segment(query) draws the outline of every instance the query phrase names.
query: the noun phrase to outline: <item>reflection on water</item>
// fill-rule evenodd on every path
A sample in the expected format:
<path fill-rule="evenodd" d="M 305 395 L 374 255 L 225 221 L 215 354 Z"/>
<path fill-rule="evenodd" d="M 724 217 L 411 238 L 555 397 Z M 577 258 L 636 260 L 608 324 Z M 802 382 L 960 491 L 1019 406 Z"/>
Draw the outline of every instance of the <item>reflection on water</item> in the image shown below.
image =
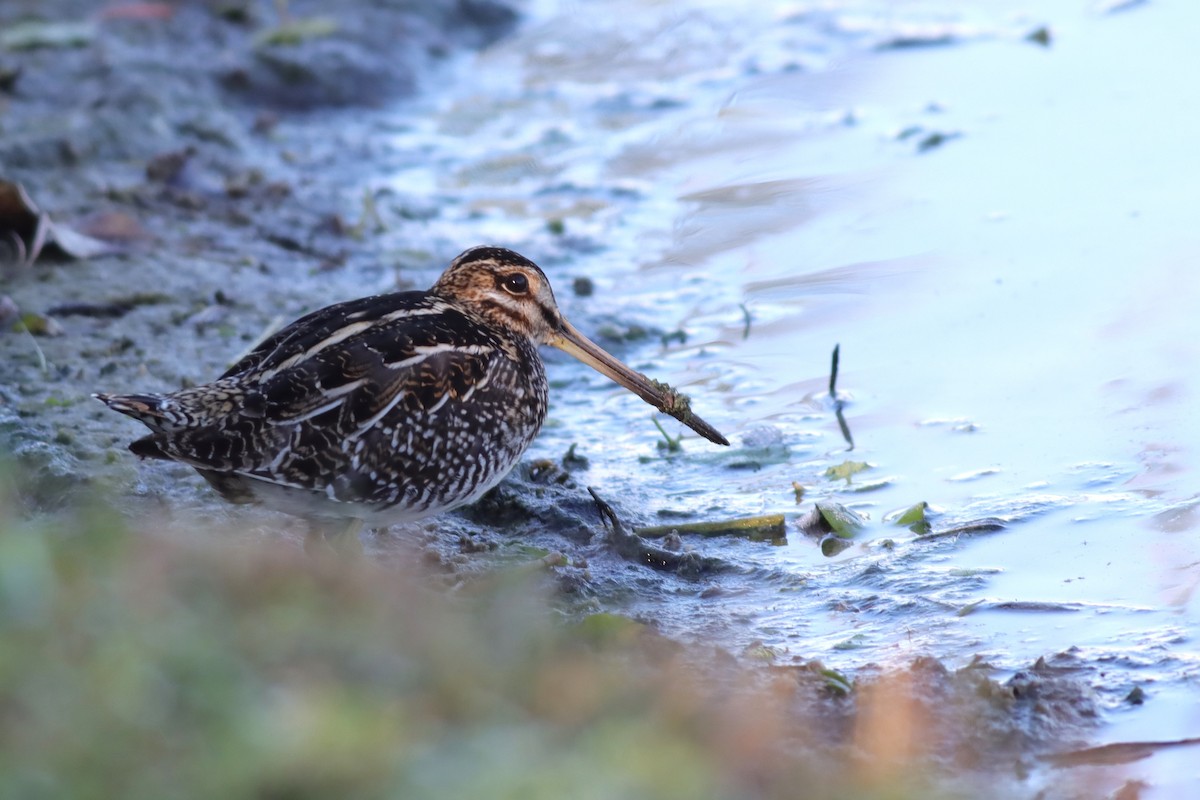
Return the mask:
<path fill-rule="evenodd" d="M 535 450 L 555 458 L 576 442 L 591 460 L 586 482 L 624 500 L 625 514 L 676 512 L 698 518 L 799 511 L 792 482 L 803 485 L 805 501 L 835 499 L 872 519 L 865 536 L 831 560 L 798 531 L 784 548 L 737 541 L 695 544 L 748 570 L 702 586 L 655 577 L 623 595 L 629 611 L 657 619 L 672 633 L 740 645 L 758 639 L 800 658 L 820 657 L 842 669 L 929 653 L 958 664 L 980 654 L 1008 669 L 1074 646 L 1113 708 L 1135 683 L 1173 698 L 1150 739 L 1196 735 L 1200 705 L 1181 688 L 1200 677 L 1200 661 L 1186 644 L 1200 632 L 1194 592 L 1200 573 L 1195 514 L 1200 282 L 1190 166 L 1200 127 L 1187 38 L 1168 34 L 1200 23 L 1197 7 L 1154 3 L 1116 15 L 1064 0 L 1022 14 L 1017 3 L 758 3 L 746 8 L 694 1 L 605 3 L 603 15 L 569 3 L 540 3 L 526 32 L 465 65 L 464 93 L 419 111 L 396 144 L 429 156 L 393 177 L 396 187 L 428 187 L 445 198 L 443 222 L 468 242 L 487 238 L 515 246 L 546 264 L 557 286 L 585 273 L 598 288 L 592 297 L 559 297 L 580 327 L 611 319 L 663 333 L 629 345 L 628 360 L 692 392 L 697 410 L 738 441 L 730 453 L 687 438 L 681 457 L 656 452 L 656 433 L 639 402 L 570 364 L 551 363 L 555 379 L 593 388 L 588 404 L 561 405 Z M 881 520 L 921 500 L 934 504 L 936 529 L 990 516 L 1009 523 L 1004 531 L 927 541 Z M 848 454 L 827 393 L 829 352 L 842 348 L 841 388 L 856 447 Z M 848 483 L 823 476 L 848 457 L 871 465 Z M 1149 713 L 1116 715 L 1115 739 L 1136 732 Z M 1049 48 L 1024 39 L 1041 25 L 1053 32 Z"/>

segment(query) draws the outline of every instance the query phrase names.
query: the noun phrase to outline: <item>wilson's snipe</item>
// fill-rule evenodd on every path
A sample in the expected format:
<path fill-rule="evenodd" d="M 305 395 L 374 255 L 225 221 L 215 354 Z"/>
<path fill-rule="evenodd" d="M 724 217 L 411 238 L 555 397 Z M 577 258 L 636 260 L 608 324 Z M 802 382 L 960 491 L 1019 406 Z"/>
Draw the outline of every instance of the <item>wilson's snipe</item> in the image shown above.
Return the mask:
<path fill-rule="evenodd" d="M 336 304 L 304 316 L 266 340 L 214 382 L 167 394 L 95 395 L 111 408 L 144 422 L 153 432 L 129 445 L 138 456 L 177 461 L 194 467 L 227 501 L 259 503 L 300 516 L 389 524 L 416 519 L 475 501 L 504 477 L 539 432 L 547 413 L 547 382 L 537 346 L 545 343 L 566 351 L 718 444 L 729 444 L 721 434 L 690 412 L 685 397 L 625 366 L 582 335 L 561 316 L 546 277 L 534 263 L 511 250 L 479 246 L 460 254 L 430 290 L 382 295 Z"/>

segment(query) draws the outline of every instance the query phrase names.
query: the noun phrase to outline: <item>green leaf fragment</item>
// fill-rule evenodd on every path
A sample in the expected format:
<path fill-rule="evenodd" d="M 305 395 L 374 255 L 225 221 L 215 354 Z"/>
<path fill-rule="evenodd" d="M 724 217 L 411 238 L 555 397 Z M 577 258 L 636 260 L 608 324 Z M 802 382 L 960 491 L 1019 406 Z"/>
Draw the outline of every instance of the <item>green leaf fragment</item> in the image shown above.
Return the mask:
<path fill-rule="evenodd" d="M 786 520 L 783 514 L 764 515 L 696 523 L 678 523 L 634 528 L 634 533 L 640 536 L 654 538 L 666 536 L 673 532 L 681 534 L 696 534 L 707 537 L 712 537 L 729 535 L 742 537 L 757 541 L 786 539 Z"/>
<path fill-rule="evenodd" d="M 814 505 L 821 518 L 828 527 L 829 532 L 840 538 L 850 538 L 865 527 L 866 521 L 864 517 L 856 512 L 838 503 L 826 502 L 818 502 Z"/>
<path fill-rule="evenodd" d="M 593 644 L 631 644 L 641 637 L 646 628 L 644 624 L 618 614 L 602 612 L 586 616 L 576 624 L 575 631 L 581 638 Z"/>
<path fill-rule="evenodd" d="M 24 330 L 35 336 L 55 337 L 65 334 L 62 326 L 53 318 L 33 312 L 29 312 L 21 315 L 18 321 L 14 323 L 13 330 L 18 331 Z"/>
<path fill-rule="evenodd" d="M 44 48 L 58 48 L 81 47 L 90 43 L 96 34 L 95 24 L 86 21 L 72 22 L 47 22 L 30 20 L 6 26 L 4 30 L 0 30 L 0 47 L 14 51 Z"/>
<path fill-rule="evenodd" d="M 821 539 L 819 546 L 822 555 L 828 558 L 832 558 L 852 546 L 852 542 L 848 539 L 846 539 L 830 534 Z"/>
<path fill-rule="evenodd" d="M 328 17 L 313 17 L 292 20 L 275 28 L 263 32 L 256 38 L 255 45 L 259 47 L 270 46 L 294 46 L 309 40 L 327 37 L 338 32 L 339 26 L 336 20 Z"/>
<path fill-rule="evenodd" d="M 825 472 L 825 477 L 832 479 L 843 479 L 848 483 L 850 483 L 852 476 L 870 468 L 870 465 L 866 462 L 846 460 L 841 464 L 827 468 Z"/>
<path fill-rule="evenodd" d="M 868 641 L 865 635 L 859 633 L 833 645 L 834 650 L 856 650 L 868 645 Z"/>
<path fill-rule="evenodd" d="M 897 526 L 908 526 L 926 523 L 926 512 L 929 506 L 925 501 L 921 501 L 904 511 L 894 522 Z"/>
<path fill-rule="evenodd" d="M 853 689 L 853 684 L 845 675 L 834 669 L 825 668 L 820 670 L 819 674 L 825 679 L 825 685 L 828 690 L 839 696 L 845 696 L 850 694 Z"/>
<path fill-rule="evenodd" d="M 774 648 L 760 641 L 756 641 L 745 648 L 742 655 L 752 661 L 770 664 L 775 662 L 779 655 L 778 651 Z"/>

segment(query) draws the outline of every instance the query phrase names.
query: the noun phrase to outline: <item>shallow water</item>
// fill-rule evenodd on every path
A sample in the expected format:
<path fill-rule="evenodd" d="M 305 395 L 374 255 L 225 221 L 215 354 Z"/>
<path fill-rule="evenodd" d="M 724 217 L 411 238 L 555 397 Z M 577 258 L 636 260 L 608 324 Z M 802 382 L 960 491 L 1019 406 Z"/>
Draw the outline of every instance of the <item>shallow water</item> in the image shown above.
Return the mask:
<path fill-rule="evenodd" d="M 1191 195 L 1198 106 L 1187 31 L 1200 23 L 1200 9 L 1186 3 L 1143 3 L 1112 13 L 1085 3 L 759 3 L 735 10 L 697 0 L 680 3 L 535 4 L 523 33 L 449 70 L 449 91 L 397 113 L 385 184 L 400 194 L 431 192 L 443 208 L 436 229 L 516 246 L 545 265 L 568 317 L 590 334 L 643 326 L 651 335 L 625 344 L 602 340 L 635 366 L 690 392 L 696 410 L 735 442 L 728 452 L 688 435 L 679 454 L 665 454 L 644 406 L 566 359 L 550 358 L 558 396 L 533 455 L 556 459 L 574 442 L 591 463 L 583 479 L 641 523 L 664 511 L 702 520 L 781 511 L 792 519 L 786 546 L 704 539 L 686 543 L 746 569 L 699 583 L 633 571 L 609 598 L 676 635 L 738 647 L 760 640 L 786 657 L 819 658 L 839 670 L 932 654 L 958 666 L 978 655 L 1005 671 L 1069 649 L 1110 710 L 1100 741 L 1165 740 L 1200 734 L 1197 586 L 1200 581 L 1196 466 L 1200 279 L 1190 264 L 1200 248 Z M 851 548 L 830 559 L 793 522 L 815 500 L 836 500 L 871 518 Z M 882 519 L 921 500 L 933 505 L 935 530 L 987 517 L 1007 521 L 1006 530 L 925 541 Z M 1122 776 L 1153 779 L 1150 796 L 1175 796 L 1200 775 L 1186 749 L 1125 766 Z M 841 344 L 840 394 L 855 447 L 847 450 L 827 392 L 831 349 Z M 846 459 L 871 464 L 848 483 L 823 474 Z M 1122 700 L 1135 684 L 1147 691 L 1147 704 L 1131 710 Z M 586 275 L 596 284 L 592 297 L 572 294 L 571 279 Z M 1052 33 L 1048 48 L 1024 38 L 1043 25 Z"/>

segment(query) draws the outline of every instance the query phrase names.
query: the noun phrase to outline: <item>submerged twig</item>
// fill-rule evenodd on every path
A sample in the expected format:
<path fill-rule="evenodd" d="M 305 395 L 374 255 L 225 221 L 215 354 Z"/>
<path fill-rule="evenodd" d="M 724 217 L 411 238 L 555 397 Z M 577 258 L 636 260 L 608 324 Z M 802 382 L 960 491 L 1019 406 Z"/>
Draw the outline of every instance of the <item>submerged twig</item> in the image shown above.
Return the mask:
<path fill-rule="evenodd" d="M 840 344 L 836 344 L 833 351 L 829 384 L 829 393 L 834 403 L 835 416 L 839 424 L 840 429 L 844 438 L 848 444 L 848 450 L 853 450 L 855 445 L 843 412 L 844 404 L 842 400 L 838 398 L 836 388 L 839 366 Z"/>
<path fill-rule="evenodd" d="M 655 538 L 664 537 L 674 532 L 681 534 L 695 534 L 707 537 L 713 537 L 730 535 L 741 536 L 757 540 L 768 539 L 778 540 L 786 537 L 785 517 L 782 513 L 716 521 L 648 526 L 635 528 L 634 533 L 642 537 Z"/>
<path fill-rule="evenodd" d="M 1200 736 L 1164 741 L 1128 742 L 1113 743 L 1094 747 L 1045 755 L 1041 757 L 1056 767 L 1073 767 L 1085 765 L 1111 765 L 1128 763 L 1144 759 L 1157 752 L 1167 749 L 1200 745 Z"/>
<path fill-rule="evenodd" d="M 919 535 L 914 541 L 929 541 L 964 535 L 992 533 L 1005 530 L 1007 526 L 1003 520 L 989 517 L 977 520 L 950 528 Z"/>
<path fill-rule="evenodd" d="M 835 345 L 832 355 L 831 364 L 831 369 L 829 383 L 829 395 L 836 400 L 836 384 L 838 375 L 840 348 L 840 343 Z"/>

